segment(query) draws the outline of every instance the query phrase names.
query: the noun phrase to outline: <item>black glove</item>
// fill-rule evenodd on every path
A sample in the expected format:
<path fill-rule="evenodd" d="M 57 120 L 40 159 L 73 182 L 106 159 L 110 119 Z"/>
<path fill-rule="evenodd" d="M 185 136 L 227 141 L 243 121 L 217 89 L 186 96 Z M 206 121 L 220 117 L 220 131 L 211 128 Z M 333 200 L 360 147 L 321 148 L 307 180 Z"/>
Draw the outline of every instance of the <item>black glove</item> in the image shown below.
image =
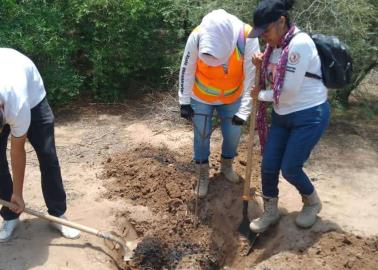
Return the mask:
<path fill-rule="evenodd" d="M 185 104 L 187 105 L 181 105 L 180 108 L 181 117 L 187 119 L 187 120 L 191 120 L 194 114 L 194 110 L 192 108 L 190 104 Z"/>
<path fill-rule="evenodd" d="M 235 115 L 234 115 L 232 119 L 232 124 L 235 125 L 241 126 L 242 125 L 245 123 L 245 120 L 242 119 Z"/>

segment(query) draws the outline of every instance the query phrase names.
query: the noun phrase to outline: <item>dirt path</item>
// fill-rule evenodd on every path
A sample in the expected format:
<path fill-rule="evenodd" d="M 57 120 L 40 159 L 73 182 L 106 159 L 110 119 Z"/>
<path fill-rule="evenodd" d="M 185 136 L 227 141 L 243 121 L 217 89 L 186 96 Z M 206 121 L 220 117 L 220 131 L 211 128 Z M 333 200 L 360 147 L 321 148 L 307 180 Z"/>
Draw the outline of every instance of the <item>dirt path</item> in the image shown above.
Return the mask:
<path fill-rule="evenodd" d="M 114 151 L 123 151 L 123 139 L 117 136 L 124 122 L 121 118 L 121 113 L 115 109 L 111 110 L 116 116 L 110 114 L 106 111 L 102 111 L 102 107 L 88 106 L 84 107 L 76 106 L 74 110 L 70 109 L 64 110 L 57 114 L 56 133 L 56 143 L 62 171 L 68 202 L 67 216 L 73 221 L 105 231 L 115 230 L 114 222 L 116 214 L 122 210 L 122 204 L 116 200 L 110 201 L 102 197 L 104 192 L 103 181 L 101 177 L 103 159 Z M 79 240 L 68 240 L 63 238 L 45 222 L 25 214 L 21 216 L 22 223 L 15 232 L 15 236 L 10 242 L 0 245 L 0 270 L 48 269 L 117 269 L 112 252 L 104 245 L 104 241 L 88 234 L 83 234 Z M 27 164 L 24 196 L 28 206 L 37 210 L 45 211 L 45 208 L 40 186 L 40 177 L 38 163 L 35 154 L 30 145 L 27 145 Z"/>
<path fill-rule="evenodd" d="M 57 112 L 56 141 L 68 198 L 68 217 L 77 222 L 104 230 L 113 230 L 122 233 L 124 217 L 132 221 L 138 234 L 146 239 L 138 250 L 139 261 L 127 266 L 119 261 L 114 251 L 108 249 L 102 240 L 84 233 L 79 240 L 65 240 L 46 223 L 25 214 L 13 240 L 0 246 L 0 270 L 44 269 L 143 269 L 159 269 L 165 265 L 179 269 L 253 269 L 356 269 L 373 269 L 377 265 L 378 235 L 378 162 L 377 119 L 362 126 L 342 119 L 335 122 L 314 152 L 306 168 L 324 202 L 324 208 L 316 225 L 310 230 L 300 230 L 292 223 L 296 213 L 300 208 L 300 199 L 296 191 L 282 180 L 280 203 L 283 215 L 281 222 L 269 233 L 260 237 L 252 254 L 247 257 L 240 256 L 239 251 L 242 247 L 235 231 L 240 218 L 241 210 L 240 196 L 242 186 L 228 184 L 218 173 L 218 163 L 221 138 L 217 130 L 214 134 L 212 145 L 212 175 L 209 198 L 200 202 L 199 225 L 196 229 L 193 224 L 194 199 L 191 191 L 196 179 L 191 162 L 192 144 L 192 128 L 168 112 L 172 109 L 167 101 L 155 102 L 147 100 L 148 106 L 139 108 L 131 103 L 117 106 L 89 105 L 63 109 Z M 45 210 L 40 188 L 38 164 L 30 146 L 28 152 L 25 198 L 29 206 L 39 210 Z M 237 172 L 244 177 L 246 151 L 243 137 L 237 160 Z M 250 202 L 250 217 L 256 216 L 262 211 L 256 202 Z M 255 168 L 253 184 L 259 186 L 258 169 Z"/>

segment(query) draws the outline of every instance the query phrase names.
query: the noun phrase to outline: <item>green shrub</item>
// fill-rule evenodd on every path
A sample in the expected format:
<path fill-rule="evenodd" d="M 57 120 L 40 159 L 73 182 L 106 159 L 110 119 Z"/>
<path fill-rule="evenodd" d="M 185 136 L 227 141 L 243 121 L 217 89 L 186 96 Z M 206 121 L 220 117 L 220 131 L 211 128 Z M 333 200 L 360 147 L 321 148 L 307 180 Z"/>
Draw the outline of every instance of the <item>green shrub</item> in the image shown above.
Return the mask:
<path fill-rule="evenodd" d="M 38 68 L 44 80 L 49 99 L 51 103 L 64 103 L 69 101 L 78 96 L 82 79 L 77 73 L 71 62 L 71 55 L 75 49 L 71 40 L 67 38 L 65 30 L 63 16 L 59 5 L 53 3 L 54 1 L 49 2 L 40 0 L 28 1 L 21 1 L 3 0 L 0 4 L 0 43 L 1 47 L 10 47 L 18 50 L 31 58 Z"/>

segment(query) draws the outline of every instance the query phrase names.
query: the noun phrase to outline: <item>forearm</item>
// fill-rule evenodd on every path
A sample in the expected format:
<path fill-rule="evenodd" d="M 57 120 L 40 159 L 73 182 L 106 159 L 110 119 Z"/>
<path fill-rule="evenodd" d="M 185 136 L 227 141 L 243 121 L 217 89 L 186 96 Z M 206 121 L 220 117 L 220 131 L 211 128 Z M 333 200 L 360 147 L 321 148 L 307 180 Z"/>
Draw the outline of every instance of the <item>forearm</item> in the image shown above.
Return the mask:
<path fill-rule="evenodd" d="M 244 89 L 241 98 L 241 105 L 236 115 L 245 121 L 247 119 L 251 111 L 252 107 L 252 99 L 250 93 L 254 84 L 255 80 L 256 67 L 252 63 L 252 58 L 254 54 L 259 52 L 259 45 L 257 39 L 248 39 L 246 46 L 244 62 L 244 80 L 243 85 Z"/>
<path fill-rule="evenodd" d="M 20 148 L 21 147 L 11 147 L 10 153 L 11 157 L 11 163 L 13 178 L 13 194 L 16 194 L 22 196 L 23 192 L 23 186 L 25 173 L 26 161 L 26 153 L 24 147 Z"/>

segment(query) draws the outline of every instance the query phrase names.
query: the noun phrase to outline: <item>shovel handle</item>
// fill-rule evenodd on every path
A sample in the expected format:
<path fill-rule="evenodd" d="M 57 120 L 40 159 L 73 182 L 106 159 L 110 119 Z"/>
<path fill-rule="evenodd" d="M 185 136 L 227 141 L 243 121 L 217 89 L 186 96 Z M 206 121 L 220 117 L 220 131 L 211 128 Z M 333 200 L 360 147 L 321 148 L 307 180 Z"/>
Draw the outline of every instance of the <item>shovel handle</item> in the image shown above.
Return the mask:
<path fill-rule="evenodd" d="M 250 121 L 249 136 L 248 143 L 247 162 L 243 192 L 243 197 L 242 195 L 243 200 L 247 201 L 251 199 L 250 196 L 250 186 L 251 178 L 252 170 L 251 172 L 253 161 L 253 151 L 254 141 L 256 122 L 256 116 L 258 108 L 259 103 L 257 98 L 253 98 L 252 111 L 250 117 Z M 259 88 L 260 74 L 260 69 L 256 67 L 255 76 L 255 86 Z"/>
<path fill-rule="evenodd" d="M 25 213 L 53 222 L 73 228 L 85 232 L 98 236 L 102 237 L 102 233 L 96 229 L 92 228 L 61 218 L 60 218 L 31 209 L 26 207 L 24 210 Z M 16 207 L 13 203 L 6 201 L 0 199 L 0 204 L 5 206 L 9 208 Z"/>
<path fill-rule="evenodd" d="M 124 261 L 130 261 L 133 253 L 132 251 L 136 248 L 137 241 L 127 241 L 125 242 L 122 238 L 117 236 L 110 232 L 102 231 L 86 226 L 70 221 L 37 211 L 29 208 L 25 208 L 24 211 L 25 213 L 53 222 L 69 227 L 77 229 L 77 230 L 91 234 L 101 238 L 113 241 L 119 244 L 122 249 Z M 0 204 L 10 208 L 17 206 L 12 203 L 0 199 Z"/>

